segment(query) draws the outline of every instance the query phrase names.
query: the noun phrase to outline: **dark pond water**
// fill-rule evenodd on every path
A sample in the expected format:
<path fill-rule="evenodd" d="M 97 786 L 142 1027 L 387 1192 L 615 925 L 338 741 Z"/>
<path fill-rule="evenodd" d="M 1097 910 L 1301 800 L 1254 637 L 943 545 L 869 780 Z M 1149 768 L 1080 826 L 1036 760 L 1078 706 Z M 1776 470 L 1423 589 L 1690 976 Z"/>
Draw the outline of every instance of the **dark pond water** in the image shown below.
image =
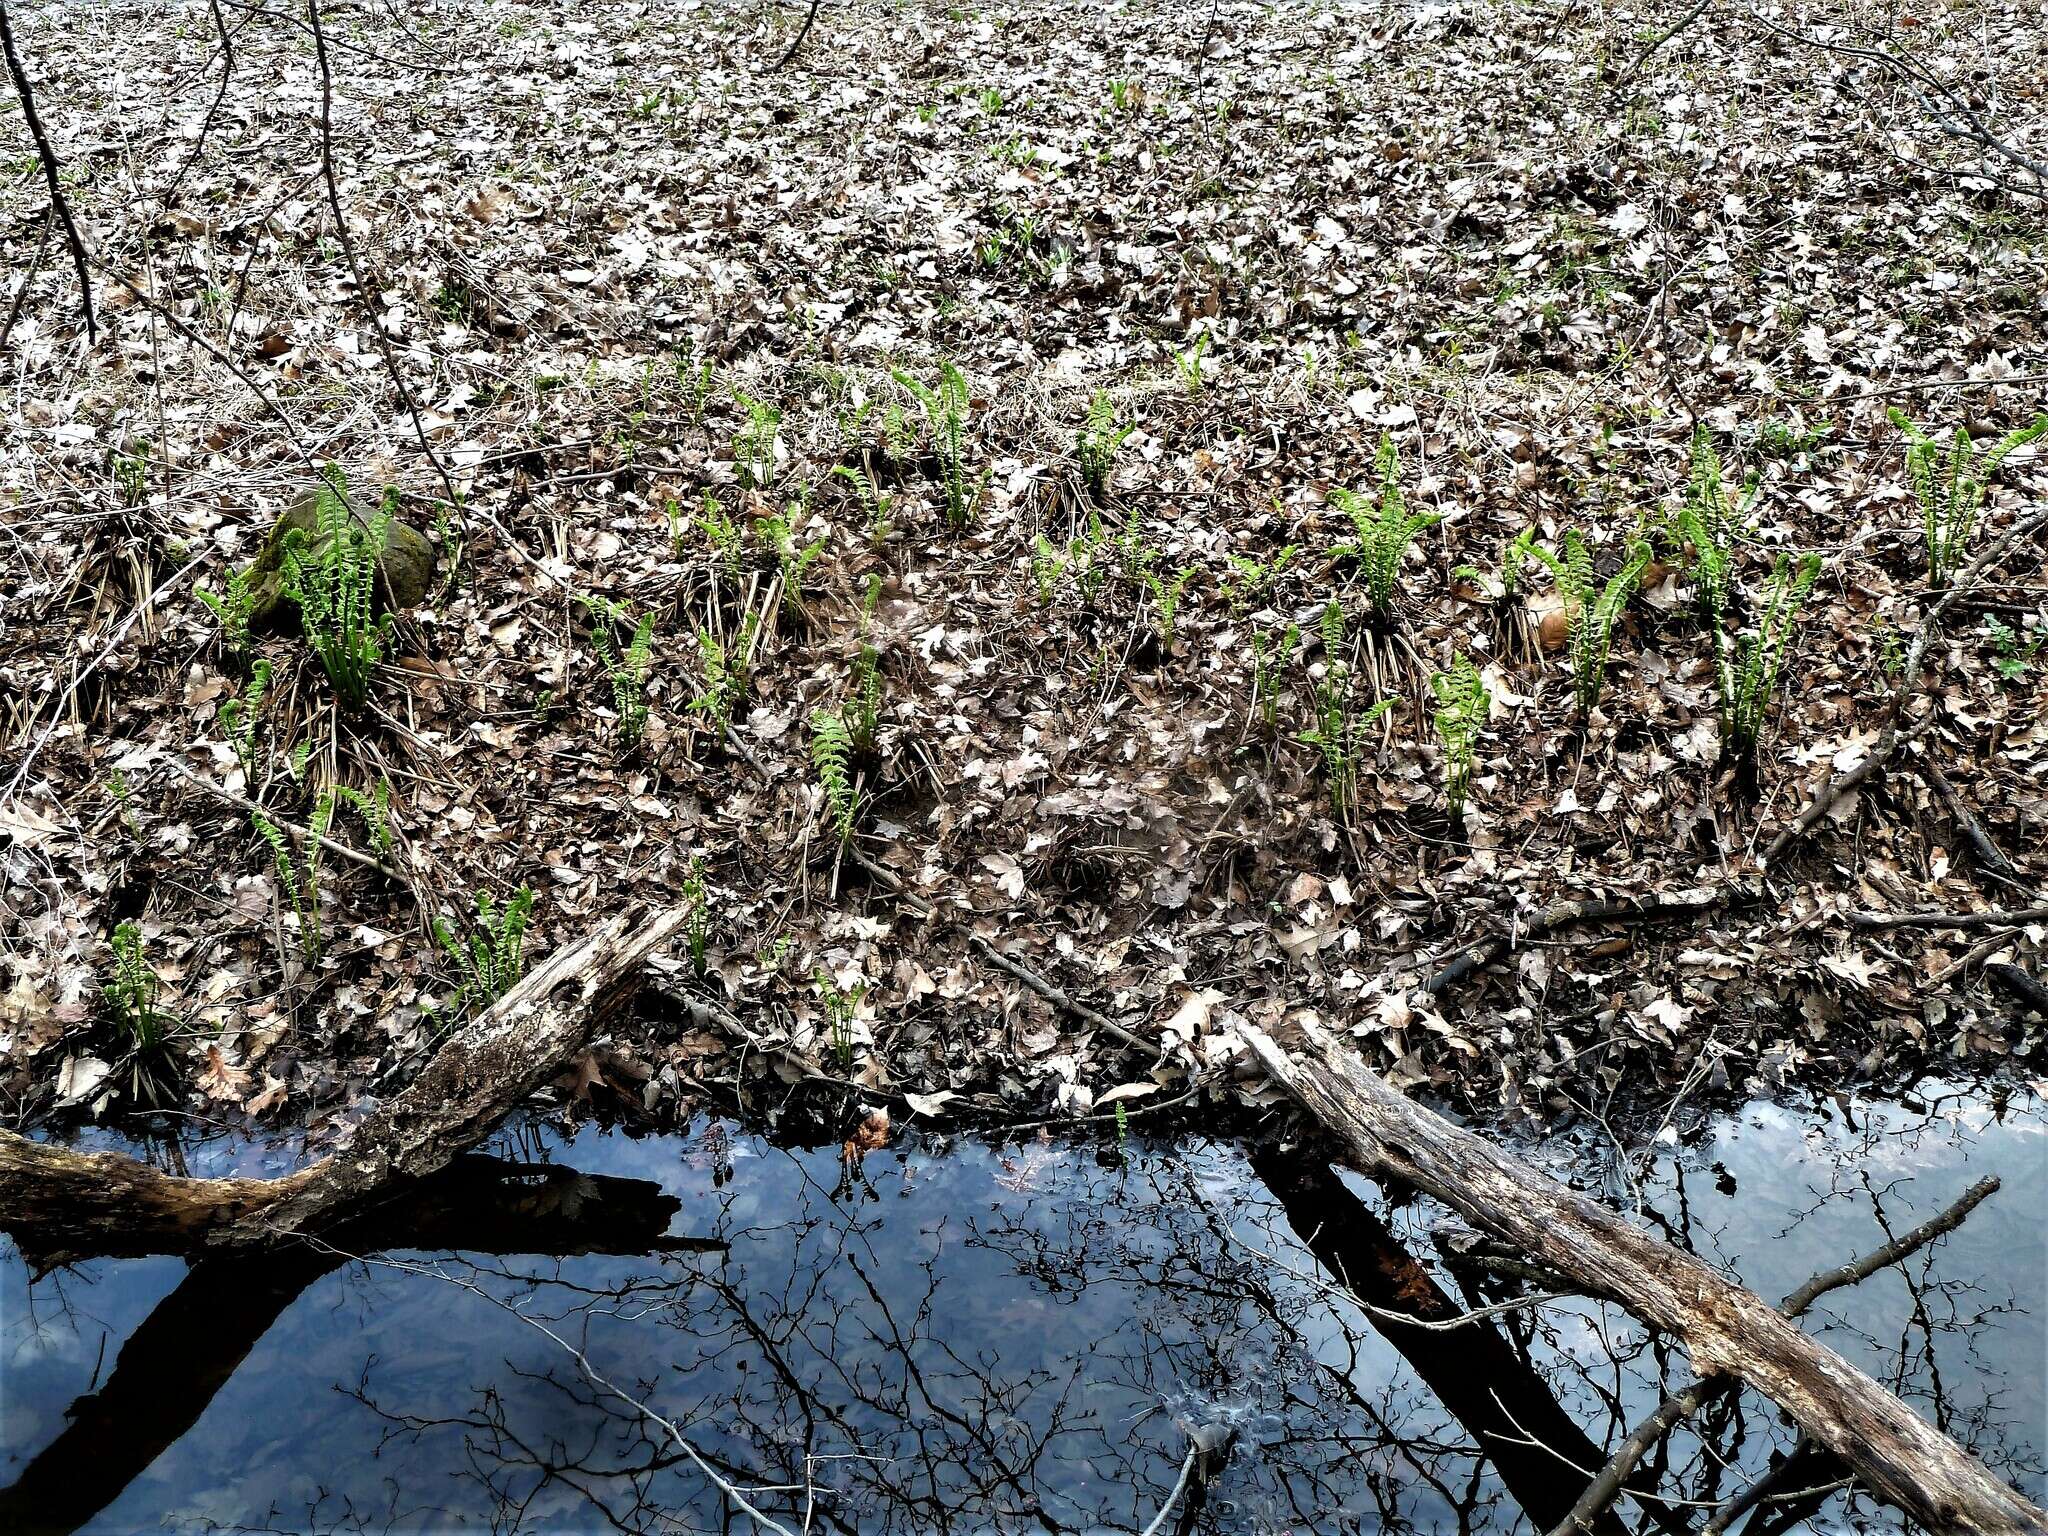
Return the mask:
<path fill-rule="evenodd" d="M 1380 1307 L 1462 1309 L 1507 1292 L 1437 1250 L 1441 1213 L 1274 1151 L 1201 1141 L 1131 1142 L 1119 1167 L 1095 1144 L 904 1135 L 850 1168 L 836 1147 L 788 1150 L 708 1119 L 683 1134 L 638 1139 L 600 1130 L 507 1134 L 494 1152 L 576 1171 L 550 1177 L 475 1167 L 438 1203 L 394 1217 L 368 1261 L 327 1253 L 189 1268 L 176 1258 L 92 1262 L 31 1282 L 18 1255 L 0 1250 L 0 1531 L 745 1531 L 752 1528 L 665 1430 L 584 1375 L 576 1360 L 665 1419 L 724 1478 L 789 1532 L 1143 1531 L 1168 1503 L 1194 1432 L 1224 1448 L 1199 1463 L 1160 1532 L 1542 1531 L 1568 1506 L 1592 1466 L 1687 1368 L 1615 1310 L 1581 1300 L 1430 1332 L 1375 1317 L 1333 1285 L 1333 1265 Z M 1961 1093 L 1901 1106 L 1752 1107 L 1630 1173 L 1589 1143 L 1543 1149 L 1556 1172 L 1577 1173 L 1772 1296 L 1934 1213 L 1987 1171 L 2007 1185 L 1938 1248 L 1826 1301 L 1809 1322 L 2039 1499 L 2045 1495 L 2048 1256 L 2041 1217 L 2048 1116 L 2024 1095 L 1998 1112 Z M 1658 1499 L 1724 1499 L 1795 1444 L 1770 1405 L 1744 1397 L 1667 1443 Z M 1841 1492 L 1763 1505 L 1745 1530 L 1897 1528 L 1888 1512 Z M 1697 1529 L 1698 1504 L 1633 1502 L 1626 1529 Z M 193 1172 L 225 1172 L 230 1156 L 194 1144 Z"/>

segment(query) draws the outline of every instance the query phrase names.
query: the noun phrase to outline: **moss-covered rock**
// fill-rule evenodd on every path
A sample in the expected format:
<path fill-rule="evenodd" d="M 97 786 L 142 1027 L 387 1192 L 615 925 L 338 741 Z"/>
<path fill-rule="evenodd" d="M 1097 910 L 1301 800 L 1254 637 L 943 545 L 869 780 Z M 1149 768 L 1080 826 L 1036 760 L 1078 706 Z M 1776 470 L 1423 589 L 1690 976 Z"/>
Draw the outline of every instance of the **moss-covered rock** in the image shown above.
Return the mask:
<path fill-rule="evenodd" d="M 311 551 L 317 552 L 323 544 L 318 522 L 318 492 L 308 490 L 278 519 L 256 559 L 246 568 L 252 596 L 252 628 L 278 632 L 298 627 L 297 605 L 283 592 L 283 548 L 286 535 L 294 528 L 305 531 Z M 399 612 L 423 602 L 432 582 L 435 566 L 434 547 L 422 534 L 394 518 L 379 565 L 378 600 L 387 611 Z M 368 526 L 377 509 L 350 496 L 349 509 L 360 525 Z"/>

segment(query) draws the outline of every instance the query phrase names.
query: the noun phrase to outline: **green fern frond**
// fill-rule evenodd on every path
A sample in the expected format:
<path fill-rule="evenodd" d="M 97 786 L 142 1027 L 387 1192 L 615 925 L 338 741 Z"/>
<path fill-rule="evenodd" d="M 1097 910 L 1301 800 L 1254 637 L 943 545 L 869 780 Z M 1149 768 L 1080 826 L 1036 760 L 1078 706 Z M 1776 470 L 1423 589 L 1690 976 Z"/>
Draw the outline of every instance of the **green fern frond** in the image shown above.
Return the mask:
<path fill-rule="evenodd" d="M 1436 701 L 1434 723 L 1445 754 L 1444 777 L 1447 809 L 1454 824 L 1462 819 L 1476 762 L 1476 747 L 1490 708 L 1490 696 L 1476 665 L 1466 655 L 1459 654 L 1448 671 L 1433 673 L 1429 683 Z"/>
<path fill-rule="evenodd" d="M 602 597 L 585 597 L 580 600 L 592 619 L 591 642 L 611 688 L 617 735 L 621 744 L 629 750 L 642 739 L 650 713 L 648 687 L 651 671 L 653 618 L 651 614 L 641 616 L 622 655 L 617 649 L 609 626 L 614 622 L 634 622 L 624 604 Z"/>
<path fill-rule="evenodd" d="M 843 846 L 851 843 L 859 804 L 859 790 L 854 775 L 854 743 L 841 711 L 821 708 L 812 712 L 810 719 L 812 733 L 811 754 L 814 768 L 823 789 L 831 820 Z"/>
<path fill-rule="evenodd" d="M 1374 465 L 1380 482 L 1377 495 L 1370 499 L 1343 488 L 1332 489 L 1329 499 L 1351 518 L 1355 538 L 1334 548 L 1333 555 L 1353 557 L 1365 582 L 1373 615 L 1382 621 L 1394 617 L 1400 596 L 1399 573 L 1408 551 L 1421 531 L 1441 521 L 1439 514 L 1409 512 L 1401 486 L 1398 453 L 1390 435 L 1381 434 Z"/>
<path fill-rule="evenodd" d="M 281 546 L 282 588 L 299 609 L 305 635 L 344 707 L 355 711 L 366 703 L 375 666 L 380 662 L 392 619 L 376 612 L 374 594 L 378 566 L 387 544 L 396 509 L 396 493 L 387 491 L 377 513 L 365 524 L 355 517 L 347 500 L 346 480 L 338 467 L 329 465 L 315 498 L 316 540 L 309 541 L 303 528 L 289 528 Z"/>
<path fill-rule="evenodd" d="M 1820 568 L 1820 556 L 1809 554 L 1794 562 L 1789 555 L 1780 555 L 1769 577 L 1754 628 L 1739 634 L 1716 630 L 1716 676 L 1724 754 L 1741 762 L 1753 757 L 1775 693 L 1789 645 Z"/>
<path fill-rule="evenodd" d="M 2048 435 L 2048 411 L 2029 424 L 2006 434 L 1979 459 L 1968 432 L 1960 426 L 1954 430 L 1945 457 L 1932 439 L 1912 423 L 1900 409 L 1892 407 L 1888 417 L 1908 437 L 1906 464 L 1909 478 L 1922 510 L 1923 538 L 1931 588 L 1944 590 L 1964 561 L 1982 511 L 1991 478 L 2009 454 Z"/>
<path fill-rule="evenodd" d="M 436 938 L 458 966 L 464 978 L 457 996 L 457 1010 L 467 1012 L 489 1007 L 519 982 L 524 973 L 524 942 L 535 898 L 531 888 L 521 885 L 501 907 L 488 892 L 478 892 L 475 898 L 476 918 L 465 940 L 446 919 L 436 915 L 431 922 Z"/>

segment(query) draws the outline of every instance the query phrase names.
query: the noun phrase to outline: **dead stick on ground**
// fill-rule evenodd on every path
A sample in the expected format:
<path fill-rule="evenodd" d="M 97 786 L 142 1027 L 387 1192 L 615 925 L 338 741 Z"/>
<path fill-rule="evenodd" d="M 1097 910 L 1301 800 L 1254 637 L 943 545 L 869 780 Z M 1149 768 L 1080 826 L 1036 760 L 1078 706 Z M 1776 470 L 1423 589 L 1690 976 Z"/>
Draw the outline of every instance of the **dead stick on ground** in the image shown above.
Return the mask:
<path fill-rule="evenodd" d="M 1900 722 L 1908 695 L 1919 687 L 1922 662 L 1947 610 L 2022 539 L 2048 525 L 2048 505 L 2020 518 L 1965 566 L 1942 595 L 1928 609 L 1909 649 L 1887 710 L 1888 722 L 1883 734 L 1864 759 L 1846 773 L 1823 784 L 1795 822 L 1780 833 L 1759 861 L 1766 869 L 1775 864 L 1785 850 L 1812 830 L 1842 796 L 1883 768 L 1898 749 L 1915 731 L 1901 727 Z"/>
<path fill-rule="evenodd" d="M 1339 1140 L 1352 1160 L 1369 1173 L 1396 1178 L 1444 1201 L 1475 1225 L 1542 1259 L 1573 1284 L 1618 1297 L 1636 1316 L 1680 1338 L 1702 1376 L 1729 1373 L 1771 1400 L 1885 1498 L 1933 1529 L 1959 1532 L 2048 1533 L 2048 1518 L 1873 1379 L 1800 1330 L 1780 1311 L 1690 1254 L 1654 1238 L 1619 1215 L 1510 1157 L 1487 1141 L 1408 1100 L 1322 1031 L 1310 1027 L 1302 1053 L 1292 1056 L 1255 1028 L 1243 1032 L 1259 1064 Z"/>
<path fill-rule="evenodd" d="M 814 22 L 820 6 L 820 0 L 812 0 L 798 34 L 775 65 L 772 72 L 779 72 L 788 66 L 802 47 Z"/>
<path fill-rule="evenodd" d="M 1458 953 L 1424 984 L 1428 993 L 1438 994 L 1499 957 L 1519 939 L 1537 938 L 1564 927 L 1588 923 L 1648 921 L 1678 913 L 1696 913 L 1717 909 L 1732 902 L 1756 898 L 1757 890 L 1748 886 L 1727 886 L 1655 896 L 1588 899 L 1561 902 L 1537 914 L 1513 936 L 1498 935 L 1476 941 Z"/>
<path fill-rule="evenodd" d="M 1551 1532 L 1549 1536 L 1568 1536 L 1589 1529 L 1594 1519 L 1616 1499 L 1633 1468 L 1660 1438 L 1696 1413 L 1710 1398 L 1735 1389 L 1737 1382 L 1728 1375 L 1702 1376 L 1667 1398 L 1632 1431 L 1587 1488 L 1566 1519 Z M 1857 1283 L 1903 1258 L 1959 1225 L 1974 1207 L 2000 1187 L 2000 1180 L 1987 1176 L 1939 1215 L 1865 1256 L 1816 1275 L 1784 1299 L 1780 1307 L 1787 1317 L 1798 1317 L 1826 1292 Z"/>
<path fill-rule="evenodd" d="M 165 758 L 164 765 L 174 776 L 218 800 L 263 818 L 299 842 L 314 841 L 323 849 L 373 870 L 397 882 L 404 878 L 398 871 L 369 855 L 323 835 L 315 836 L 309 829 L 281 820 L 256 802 L 204 779 L 174 758 Z"/>
<path fill-rule="evenodd" d="M 1985 965 L 1983 973 L 1986 979 L 2010 995 L 2023 1006 L 2048 1017 L 2048 987 L 2020 966 L 2013 963 L 2001 962 Z"/>
<path fill-rule="evenodd" d="M 1972 852 L 1980 873 L 2002 883 L 2019 888 L 2018 872 L 1990 836 L 1980 821 L 1964 802 L 1933 755 L 1929 753 L 1920 760 L 1919 769 L 1948 812 L 1957 830 Z"/>
<path fill-rule="evenodd" d="M 1893 913 L 1854 911 L 1848 914 L 1850 925 L 1862 929 L 1879 930 L 1905 928 L 1928 928 L 1966 930 L 1989 927 L 2016 926 L 2048 921 L 2048 905 L 2024 909 L 1950 913 L 1939 912 Z"/>
<path fill-rule="evenodd" d="M 22 760 L 14 776 L 0 795 L 0 801 L 11 799 L 27 779 L 38 757 L 61 723 L 63 712 L 82 685 L 113 655 L 129 632 L 145 613 L 182 585 L 184 578 L 211 557 L 202 555 L 156 586 L 144 600 L 135 606 L 93 660 L 72 677 L 53 709 L 50 720 Z"/>
<path fill-rule="evenodd" d="M 21 278 L 20 285 L 10 306 L 6 321 L 0 325 L 0 351 L 4 351 L 34 285 L 49 238 L 56 221 L 53 213 L 45 213 L 37 245 Z"/>
<path fill-rule="evenodd" d="M 1006 954 L 980 934 L 969 933 L 968 945 L 992 966 L 1019 981 L 1048 1002 L 1127 1045 L 1163 1059 L 1164 1049 L 1075 999 L 1026 964 Z M 935 909 L 921 897 L 907 889 L 892 871 L 870 858 L 856 846 L 847 847 L 846 856 L 920 916 L 933 917 Z"/>

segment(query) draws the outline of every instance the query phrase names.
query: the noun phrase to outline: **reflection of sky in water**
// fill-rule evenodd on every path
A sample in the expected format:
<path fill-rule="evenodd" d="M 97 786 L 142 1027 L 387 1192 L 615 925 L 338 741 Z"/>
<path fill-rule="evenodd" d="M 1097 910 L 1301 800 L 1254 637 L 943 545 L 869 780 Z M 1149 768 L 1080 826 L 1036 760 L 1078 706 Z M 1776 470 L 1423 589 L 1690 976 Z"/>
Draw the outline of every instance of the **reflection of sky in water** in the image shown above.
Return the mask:
<path fill-rule="evenodd" d="M 1127 1171 L 1100 1166 L 1095 1148 L 911 1138 L 867 1159 L 866 1185 L 836 1199 L 837 1149 L 793 1153 L 699 1128 L 640 1140 L 588 1127 L 550 1156 L 586 1172 L 654 1180 L 683 1202 L 673 1233 L 727 1238 L 730 1253 L 560 1259 L 484 1256 L 446 1267 L 550 1320 L 608 1376 L 670 1418 L 744 1486 L 795 1485 L 762 1498 L 799 1512 L 807 1476 L 846 1530 L 1031 1529 L 1138 1529 L 1174 1482 L 1189 1424 L 1228 1423 L 1239 1437 L 1198 1518 L 1204 1531 L 1457 1529 L 1525 1529 L 1512 1502 L 1472 1456 L 1472 1439 L 1363 1316 L 1224 1237 L 1226 1231 L 1307 1274 L 1317 1267 L 1232 1146 L 1138 1146 Z M 352 1265 L 316 1280 L 289 1304 L 189 1430 L 88 1527 L 107 1532 L 220 1523 L 279 1530 L 720 1529 L 721 1512 L 701 1477 L 665 1466 L 673 1450 L 585 1383 L 553 1343 L 478 1297 L 389 1267 Z M 1986 1171 L 2007 1185 L 1912 1273 L 1934 1336 L 1941 1413 L 2040 1498 L 2048 1254 L 2039 1208 L 2048 1143 L 2038 1106 L 2003 1118 L 1958 1098 L 1923 1112 L 1751 1107 L 1657 1164 L 1643 1184 L 1647 1203 L 1769 1298 L 1881 1240 L 1872 1201 L 1899 1232 L 1936 1212 Z M 10 1250 L 0 1270 L 0 1483 L 60 1432 L 66 1405 L 113 1369 L 122 1342 L 186 1274 L 177 1259 L 90 1263 L 30 1286 Z M 1605 1444 L 1674 1383 L 1621 1313 L 1580 1303 L 1545 1311 L 1529 1352 L 1568 1414 Z M 1809 1326 L 1886 1381 L 1898 1380 L 1924 1413 L 1938 1402 L 1906 1277 L 1890 1272 L 1825 1299 Z M 1790 1432 L 1751 1401 L 1738 1465 L 1753 1475 Z M 1388 1217 L 1427 1261 L 1429 1207 L 1410 1204 Z M 193 1148 L 194 1172 L 223 1171 L 215 1148 Z M 1594 1148 L 1581 1166 L 1596 1183 L 1609 1171 Z M 1699 1441 L 1678 1437 L 1673 1459 L 1700 1458 Z"/>

